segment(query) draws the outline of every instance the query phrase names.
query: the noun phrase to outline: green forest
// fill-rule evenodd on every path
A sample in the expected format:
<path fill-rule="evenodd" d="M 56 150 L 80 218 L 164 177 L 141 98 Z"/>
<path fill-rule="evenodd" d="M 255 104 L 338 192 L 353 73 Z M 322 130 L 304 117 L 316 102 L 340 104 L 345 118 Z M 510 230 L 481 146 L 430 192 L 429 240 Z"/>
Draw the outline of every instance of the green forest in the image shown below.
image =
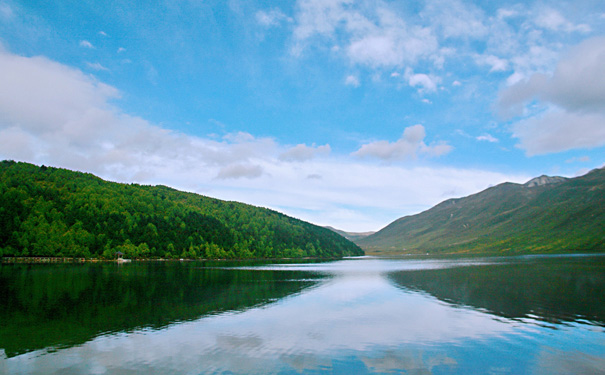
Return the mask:
<path fill-rule="evenodd" d="M 319 257 L 324 258 L 363 255 L 363 251 L 356 245 L 328 229 L 286 216 L 278 212 L 241 203 L 224 201 L 190 193 L 183 192 L 164 186 L 149 186 L 108 182 L 91 174 L 12 161 L 1 161 L 0 166 L 0 257 L 23 256 L 102 258 L 111 260 L 118 251 L 129 259 L 162 258 L 219 259 L 283 258 Z"/>

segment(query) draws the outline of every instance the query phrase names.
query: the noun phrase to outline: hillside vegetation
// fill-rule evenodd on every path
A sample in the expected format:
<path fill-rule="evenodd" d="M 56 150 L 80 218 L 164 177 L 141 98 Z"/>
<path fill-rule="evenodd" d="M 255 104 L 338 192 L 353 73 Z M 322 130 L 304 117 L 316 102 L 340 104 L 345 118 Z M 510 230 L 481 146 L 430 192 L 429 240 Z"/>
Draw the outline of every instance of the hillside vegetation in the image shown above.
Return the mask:
<path fill-rule="evenodd" d="M 337 229 L 330 226 L 326 226 L 325 228 L 329 229 L 350 240 L 354 242 L 359 239 L 366 237 L 376 232 L 369 231 L 371 232 L 349 232 Z"/>
<path fill-rule="evenodd" d="M 400 218 L 375 234 L 355 241 L 369 254 L 482 253 L 516 254 L 573 251 L 605 251 L 605 169 L 597 169 L 583 176 L 571 179 L 542 176 L 523 184 L 505 183 L 464 198 L 447 200 L 432 208 L 419 214 Z"/>
<path fill-rule="evenodd" d="M 128 258 L 271 258 L 294 257 L 338 257 L 364 254 L 359 247 L 330 230 L 301 221 L 271 210 L 234 202 L 223 201 L 180 191 L 164 186 L 146 186 L 109 182 L 88 174 L 61 169 L 3 160 L 0 164 L 0 256 L 52 256 L 112 258 L 118 250 Z"/>

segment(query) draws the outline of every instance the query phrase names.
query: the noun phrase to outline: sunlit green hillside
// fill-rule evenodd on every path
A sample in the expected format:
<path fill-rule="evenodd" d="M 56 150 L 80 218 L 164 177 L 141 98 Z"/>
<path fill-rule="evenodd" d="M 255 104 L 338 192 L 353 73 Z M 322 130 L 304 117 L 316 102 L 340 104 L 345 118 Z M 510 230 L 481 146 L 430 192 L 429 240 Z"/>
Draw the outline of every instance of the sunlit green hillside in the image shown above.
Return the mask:
<path fill-rule="evenodd" d="M 566 251 L 605 251 L 605 169 L 597 169 L 583 176 L 571 179 L 539 177 L 523 185 L 511 183 L 505 183 L 464 198 L 447 200 L 420 214 L 400 218 L 375 234 L 355 241 L 368 252 L 379 254 L 402 253 L 421 254 L 432 253 L 540 253 Z"/>
<path fill-rule="evenodd" d="M 338 257 L 364 254 L 359 247 L 330 230 L 301 221 L 271 210 L 234 202 L 228 202 L 179 191 L 163 186 L 145 186 L 108 182 L 89 174 L 4 160 L 0 165 L 0 256 L 67 256 L 112 258 L 118 250 L 128 258 L 271 258 L 294 257 Z"/>

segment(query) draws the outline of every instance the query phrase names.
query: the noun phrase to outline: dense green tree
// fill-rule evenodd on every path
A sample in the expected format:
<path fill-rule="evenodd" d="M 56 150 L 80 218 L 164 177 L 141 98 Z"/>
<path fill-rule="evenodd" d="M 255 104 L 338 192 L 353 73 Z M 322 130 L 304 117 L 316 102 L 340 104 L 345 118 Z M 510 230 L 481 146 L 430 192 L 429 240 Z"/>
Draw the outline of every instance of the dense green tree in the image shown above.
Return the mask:
<path fill-rule="evenodd" d="M 49 167 L 38 167 L 31 164 L 3 160 L 0 164 L 0 256 L 58 256 L 112 258 L 118 250 L 129 258 L 147 258 L 170 257 L 219 259 L 226 258 L 316 257 L 338 257 L 363 254 L 360 248 L 332 231 L 295 219 L 274 211 L 235 202 L 227 202 L 190 193 L 181 192 L 165 186 L 146 186 L 108 182 L 89 174 Z"/>

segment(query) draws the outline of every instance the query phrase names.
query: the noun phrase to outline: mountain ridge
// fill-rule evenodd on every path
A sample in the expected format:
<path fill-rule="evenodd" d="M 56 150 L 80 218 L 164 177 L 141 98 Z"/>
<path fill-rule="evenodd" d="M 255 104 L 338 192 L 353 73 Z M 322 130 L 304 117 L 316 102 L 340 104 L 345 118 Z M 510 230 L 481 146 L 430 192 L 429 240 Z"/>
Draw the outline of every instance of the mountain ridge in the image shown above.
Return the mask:
<path fill-rule="evenodd" d="M 522 184 L 506 182 L 462 198 L 448 199 L 423 212 L 399 218 L 373 235 L 354 241 L 369 254 L 424 254 L 428 253 L 479 254 L 483 253 L 502 254 L 534 253 L 568 251 L 605 251 L 605 169 L 599 168 L 579 177 L 571 178 L 541 176 Z"/>
<path fill-rule="evenodd" d="M 326 228 L 335 232 L 349 240 L 354 241 L 354 240 L 363 238 L 375 233 L 377 233 L 375 231 L 361 232 L 349 232 L 342 230 L 329 226 L 323 226 Z"/>
<path fill-rule="evenodd" d="M 524 186 L 529 187 L 539 186 L 564 182 L 568 180 L 568 178 L 566 178 L 558 176 L 553 176 L 541 175 L 541 176 L 534 178 L 523 184 Z"/>

